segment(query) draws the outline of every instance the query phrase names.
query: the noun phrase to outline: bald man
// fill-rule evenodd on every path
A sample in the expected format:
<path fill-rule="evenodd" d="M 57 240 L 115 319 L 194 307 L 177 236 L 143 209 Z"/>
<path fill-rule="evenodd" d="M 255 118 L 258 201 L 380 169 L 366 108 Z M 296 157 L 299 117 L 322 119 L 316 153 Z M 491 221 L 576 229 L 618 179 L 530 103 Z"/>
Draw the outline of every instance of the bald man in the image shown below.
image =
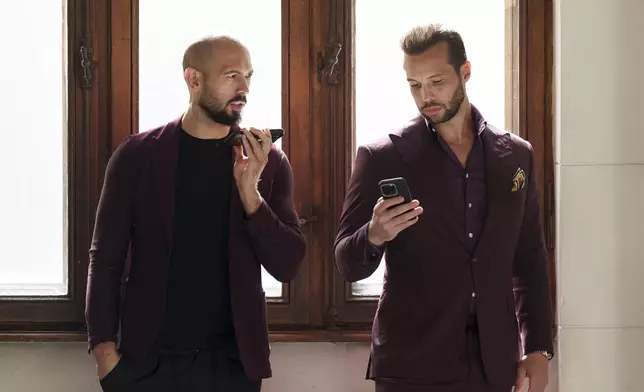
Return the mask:
<path fill-rule="evenodd" d="M 294 277 L 305 254 L 305 241 L 294 206 L 292 169 L 285 155 L 273 146 L 269 130 L 240 129 L 238 125 L 246 102 L 253 72 L 248 49 L 230 37 L 211 37 L 192 44 L 186 51 L 183 60 L 184 78 L 190 93 L 188 108 L 181 117 L 150 131 L 130 136 L 116 149 L 109 162 L 98 207 L 90 253 L 86 314 L 90 349 L 96 358 L 98 378 L 104 391 L 135 392 L 153 391 L 202 392 L 255 392 L 261 389 L 261 380 L 271 376 L 265 298 L 261 280 L 261 265 L 278 281 L 287 282 Z M 233 132 L 241 133 L 240 143 L 231 142 Z"/>

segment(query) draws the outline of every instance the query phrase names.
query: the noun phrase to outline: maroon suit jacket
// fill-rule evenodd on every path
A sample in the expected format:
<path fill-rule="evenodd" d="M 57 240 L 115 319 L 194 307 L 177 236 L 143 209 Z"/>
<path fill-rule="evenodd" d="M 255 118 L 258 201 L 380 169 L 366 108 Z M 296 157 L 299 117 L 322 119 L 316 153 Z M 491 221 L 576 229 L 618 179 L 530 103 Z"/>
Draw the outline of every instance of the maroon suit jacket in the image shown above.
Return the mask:
<path fill-rule="evenodd" d="M 143 134 L 132 135 L 117 148 L 109 162 L 98 207 L 90 255 L 87 293 L 86 314 L 90 347 L 105 341 L 116 341 L 120 323 L 120 351 L 127 355 L 142 356 L 151 347 L 162 323 L 166 305 L 164 301 L 172 240 L 172 224 L 181 118 Z M 230 284 L 233 319 L 241 359 L 248 377 L 254 379 L 271 377 L 265 294 L 262 287 L 260 265 L 281 282 L 288 282 L 294 277 L 305 254 L 305 240 L 294 205 L 292 170 L 285 154 L 273 147 L 259 184 L 259 189 L 264 201 L 259 210 L 248 219 L 245 215 L 234 181 L 231 200 L 229 236 Z M 127 250 L 131 249 L 131 266 L 125 270 Z"/>
<path fill-rule="evenodd" d="M 368 377 L 396 379 L 441 384 L 466 380 L 468 372 L 466 328 L 473 293 L 475 293 L 484 370 L 490 382 L 500 385 L 512 385 L 515 381 L 520 342 L 519 331 L 524 335 L 523 343 L 526 353 L 544 350 L 552 352 L 552 315 L 547 268 L 547 256 L 540 223 L 539 198 L 531 144 L 512 134 L 500 131 L 484 123 L 485 129 L 481 134 L 486 158 L 488 206 L 484 227 L 474 252 L 468 252 L 464 243 L 465 236 L 450 218 L 445 179 L 437 159 L 442 152 L 438 143 L 432 143 L 424 119 L 420 116 L 382 141 L 359 148 L 347 193 L 335 245 L 336 262 L 343 276 L 352 283 L 370 276 L 380 264 L 381 256 L 367 241 L 368 224 L 379 196 L 378 180 L 401 176 L 406 178 L 413 197 L 419 200 L 424 212 L 418 223 L 402 232 L 385 246 L 386 270 L 384 286 L 372 329 L 372 343 Z M 512 192 L 512 180 L 520 167 L 527 176 L 523 189 Z"/>

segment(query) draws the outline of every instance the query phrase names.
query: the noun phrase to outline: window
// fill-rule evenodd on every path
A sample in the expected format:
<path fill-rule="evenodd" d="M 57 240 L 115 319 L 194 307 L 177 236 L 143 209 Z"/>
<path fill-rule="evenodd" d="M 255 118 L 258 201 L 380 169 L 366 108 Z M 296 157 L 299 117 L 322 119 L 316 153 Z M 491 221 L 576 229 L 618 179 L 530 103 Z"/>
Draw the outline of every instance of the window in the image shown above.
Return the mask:
<path fill-rule="evenodd" d="M 234 10 L 254 10 L 241 19 L 228 15 L 232 3 L 219 0 L 158 1 L 148 0 L 60 0 L 34 0 L 28 6 L 16 1 L 0 4 L 0 32 L 5 37 L 21 36 L 2 40 L 0 49 L 10 60 L 0 69 L 0 85 L 6 111 L 17 114 L 5 121 L 6 150 L 0 156 L 0 176 L 11 189 L 0 208 L 0 316 L 0 331 L 78 331 L 84 340 L 84 302 L 89 246 L 105 168 L 112 151 L 129 135 L 155 127 L 180 116 L 187 105 L 187 89 L 182 77 L 181 58 L 187 44 L 207 34 L 230 34 L 249 46 L 255 71 L 243 124 L 262 127 L 283 127 L 287 132 L 279 145 L 288 156 L 294 171 L 296 208 L 308 240 L 308 254 L 295 280 L 283 286 L 264 271 L 263 284 L 269 303 L 268 314 L 274 340 L 366 339 L 380 293 L 385 263 L 371 278 L 352 284 L 345 283 L 335 266 L 332 248 L 356 147 L 387 134 L 417 113 L 405 82 L 398 40 L 414 24 L 439 22 L 462 33 L 474 71 L 467 87 L 469 95 L 491 123 L 518 133 L 534 143 L 538 179 L 544 188 L 542 201 L 547 238 L 551 239 L 553 218 L 552 103 L 552 0 L 514 0 L 437 2 L 432 0 L 400 0 L 394 8 L 385 2 L 361 1 L 244 0 L 234 4 Z"/>
<path fill-rule="evenodd" d="M 87 251 L 91 234 L 91 216 L 100 187 L 101 168 L 95 158 L 105 153 L 98 143 L 98 122 L 93 122 L 90 113 L 98 107 L 94 87 L 102 80 L 94 73 L 96 56 L 104 46 L 94 45 L 84 21 L 89 10 L 84 0 L 38 0 L 30 2 L 1 2 L 0 7 L 0 50 L 6 60 L 0 68 L 0 82 L 4 119 L 4 148 L 0 158 L 0 176 L 3 180 L 3 201 L 0 207 L 0 315 L 0 330 L 82 330 Z"/>
<path fill-rule="evenodd" d="M 0 5 L 0 36 L 9 37 L 16 31 L 24 31 L 21 40 L 1 40 L 0 51 L 14 54 L 14 64 L 6 63 L 0 76 L 0 83 L 4 112 L 12 114 L 5 116 L 4 150 L 0 156 L 0 176 L 3 180 L 3 188 L 13 192 L 3 192 L 3 202 L 0 206 L 0 230 L 3 234 L 0 238 L 0 296 L 63 296 L 68 293 L 67 256 L 67 170 L 65 154 L 67 150 L 67 90 L 66 53 L 63 8 L 60 2 L 40 1 L 34 13 L 34 5 L 22 2 L 7 2 Z M 33 61 L 33 47 L 40 47 L 38 61 Z"/>

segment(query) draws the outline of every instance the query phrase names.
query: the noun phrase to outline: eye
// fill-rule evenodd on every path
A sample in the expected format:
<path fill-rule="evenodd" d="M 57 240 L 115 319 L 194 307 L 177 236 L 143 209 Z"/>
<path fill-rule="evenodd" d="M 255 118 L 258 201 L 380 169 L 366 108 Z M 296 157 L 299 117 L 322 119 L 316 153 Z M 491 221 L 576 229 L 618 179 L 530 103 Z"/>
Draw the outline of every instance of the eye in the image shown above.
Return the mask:
<path fill-rule="evenodd" d="M 436 79 L 438 80 L 434 80 L 432 81 L 433 85 L 438 85 L 442 84 L 443 80 L 441 79 Z"/>
<path fill-rule="evenodd" d="M 410 84 L 410 88 L 415 89 L 416 89 L 420 88 L 420 84 L 415 83 L 411 83 L 413 84 Z"/>

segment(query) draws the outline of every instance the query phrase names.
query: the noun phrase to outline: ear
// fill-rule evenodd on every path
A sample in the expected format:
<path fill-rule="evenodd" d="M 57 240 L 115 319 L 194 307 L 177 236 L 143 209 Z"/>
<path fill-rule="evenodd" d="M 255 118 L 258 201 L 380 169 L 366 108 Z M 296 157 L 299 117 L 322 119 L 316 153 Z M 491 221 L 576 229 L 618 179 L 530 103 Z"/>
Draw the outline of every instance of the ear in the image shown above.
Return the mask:
<path fill-rule="evenodd" d="M 471 63 L 468 61 L 466 61 L 461 67 L 460 72 L 461 70 L 461 78 L 462 76 L 465 82 L 469 81 L 471 74 Z"/>
<path fill-rule="evenodd" d="M 199 76 L 199 72 L 193 68 L 187 68 L 184 72 L 184 79 L 186 83 L 191 91 L 199 91 L 201 87 L 201 80 Z"/>

